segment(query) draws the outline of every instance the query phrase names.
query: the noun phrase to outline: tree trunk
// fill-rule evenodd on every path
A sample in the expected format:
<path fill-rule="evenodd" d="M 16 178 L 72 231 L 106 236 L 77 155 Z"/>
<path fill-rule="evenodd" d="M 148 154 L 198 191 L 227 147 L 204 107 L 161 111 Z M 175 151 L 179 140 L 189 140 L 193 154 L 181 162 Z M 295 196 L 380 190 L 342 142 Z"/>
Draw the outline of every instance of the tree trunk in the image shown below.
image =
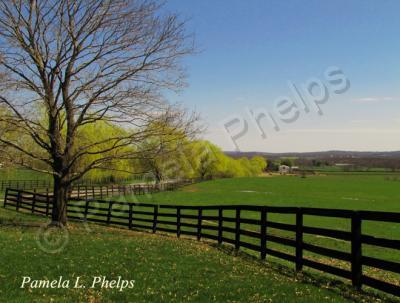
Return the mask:
<path fill-rule="evenodd" d="M 52 220 L 52 225 L 59 226 L 66 226 L 67 222 L 67 201 L 69 188 L 69 184 L 65 182 L 58 177 L 54 177 L 53 203 Z"/>
<path fill-rule="evenodd" d="M 158 175 L 156 173 L 155 178 L 155 180 L 156 184 L 160 184 L 162 182 L 162 178 Z"/>
<path fill-rule="evenodd" d="M 162 182 L 163 176 L 161 172 L 161 171 L 156 168 L 154 170 L 154 175 L 156 184 L 160 184 Z"/>

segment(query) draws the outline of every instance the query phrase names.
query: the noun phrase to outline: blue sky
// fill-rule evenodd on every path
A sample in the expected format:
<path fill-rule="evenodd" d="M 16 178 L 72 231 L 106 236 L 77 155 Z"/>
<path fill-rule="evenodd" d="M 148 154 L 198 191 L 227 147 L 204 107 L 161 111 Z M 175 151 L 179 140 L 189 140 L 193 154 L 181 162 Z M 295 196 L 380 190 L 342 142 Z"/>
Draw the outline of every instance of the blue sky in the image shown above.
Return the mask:
<path fill-rule="evenodd" d="M 400 57 L 400 1 L 394 0 L 376 1 L 358 0 L 313 1 L 287 0 L 168 0 L 166 9 L 180 13 L 183 18 L 189 18 L 188 30 L 195 33 L 197 46 L 200 52 L 186 59 L 185 64 L 188 70 L 188 88 L 178 95 L 171 96 L 172 101 L 178 101 L 199 112 L 209 128 L 203 136 L 226 150 L 238 149 L 244 151 L 252 150 L 277 152 L 290 151 L 308 151 L 340 149 L 351 150 L 400 150 Z M 289 123 L 279 122 L 279 132 L 266 123 L 262 124 L 268 138 L 262 138 L 248 111 L 262 110 L 274 116 L 274 108 L 280 96 L 293 97 L 288 82 L 300 87 L 312 79 L 319 79 L 325 84 L 324 72 L 331 66 L 339 67 L 350 83 L 350 87 L 342 94 L 329 93 L 329 99 L 321 105 L 322 115 L 312 110 L 307 113 L 301 110 L 297 120 Z M 234 142 L 232 136 L 239 133 L 247 121 L 249 129 Z M 223 124 L 237 117 L 240 121 L 228 130 Z"/>

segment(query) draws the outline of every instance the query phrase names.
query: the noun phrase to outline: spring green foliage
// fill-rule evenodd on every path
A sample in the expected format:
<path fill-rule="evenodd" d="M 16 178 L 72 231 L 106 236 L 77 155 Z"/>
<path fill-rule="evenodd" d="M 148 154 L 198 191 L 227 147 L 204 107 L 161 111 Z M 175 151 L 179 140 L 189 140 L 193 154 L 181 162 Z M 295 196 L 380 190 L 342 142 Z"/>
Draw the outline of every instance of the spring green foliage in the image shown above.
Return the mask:
<path fill-rule="evenodd" d="M 256 176 L 261 174 L 267 165 L 265 158 L 257 156 L 249 160 L 246 158 L 234 159 L 224 154 L 220 148 L 213 144 L 207 141 L 195 140 L 197 141 L 186 141 L 180 148 L 176 148 L 174 153 L 162 154 L 156 158 L 157 164 L 157 173 L 170 178 L 178 177 L 185 178 L 198 178 L 202 179 L 225 178 L 251 176 Z"/>
<path fill-rule="evenodd" d="M 189 138 L 184 132 L 172 127 L 167 124 L 153 124 L 148 126 L 148 131 L 151 132 L 152 128 L 158 128 L 163 127 L 165 135 L 151 140 L 147 140 L 141 144 L 138 148 L 141 153 L 141 158 L 135 162 L 135 170 L 150 172 L 158 183 L 164 179 L 187 178 L 195 178 L 206 179 L 249 176 L 256 176 L 261 174 L 268 164 L 265 159 L 261 157 L 255 157 L 250 160 L 246 158 L 234 159 L 224 154 L 220 148 L 208 141 Z"/>
<path fill-rule="evenodd" d="M 87 155 L 83 156 L 76 165 L 79 170 L 98 159 L 103 158 L 108 156 L 112 157 L 113 153 L 123 153 L 126 151 L 133 150 L 133 146 L 125 146 L 118 149 L 112 148 L 113 144 L 117 144 L 117 140 L 109 140 L 109 138 L 116 138 L 124 136 L 124 130 L 120 127 L 104 121 L 98 121 L 94 124 L 88 124 L 80 128 L 79 134 L 77 135 L 80 146 L 88 146 L 93 145 L 93 147 L 89 148 Z M 131 174 L 126 171 L 130 171 L 131 162 L 126 159 L 120 159 L 116 160 L 112 159 L 107 163 L 103 163 L 99 166 L 87 172 L 84 178 L 87 180 L 98 181 L 106 179 L 121 180 L 129 178 Z M 99 150 L 111 149 L 108 153 L 98 153 Z M 103 139 L 105 143 L 101 144 L 94 144 L 102 141 Z"/>
<path fill-rule="evenodd" d="M 80 127 L 76 139 L 79 143 L 77 148 L 84 147 L 87 151 L 74 165 L 75 171 L 80 171 L 98 159 L 102 158 L 101 165 L 95 166 L 84 175 L 84 180 L 95 182 L 110 180 L 117 182 L 131 178 L 134 174 L 149 175 L 158 182 L 166 179 L 185 178 L 197 178 L 204 179 L 225 178 L 258 176 L 263 172 L 267 165 L 266 159 L 257 155 L 251 159 L 246 158 L 234 159 L 228 156 L 217 146 L 207 141 L 201 140 L 191 140 L 182 132 L 172 129 L 168 130 L 166 125 L 165 135 L 160 137 L 154 136 L 144 141 L 139 145 L 131 145 L 123 146 L 117 149 L 111 147 L 117 143 L 117 139 L 113 141 L 109 138 L 124 137 L 124 129 L 111 123 L 102 121 L 98 122 Z M 131 154 L 132 158 L 113 159 L 113 153 L 122 154 Z M 28 139 L 26 144 L 35 148 L 34 144 Z M 104 162 L 104 158 L 110 156 L 110 162 Z M 149 133 L 152 127 L 159 128 L 159 125 L 150 125 Z M 106 153 L 98 151 L 111 149 Z M 42 166 L 43 170 L 51 170 Z M 100 143 L 103 139 L 105 143 Z"/>
<path fill-rule="evenodd" d="M 154 129 L 162 129 L 164 134 L 163 136 L 154 136 L 142 142 L 138 148 L 139 154 L 139 160 L 133 162 L 133 169 L 137 171 L 141 171 L 152 175 L 156 182 L 160 182 L 165 179 L 174 178 L 181 176 L 187 176 L 189 173 L 189 169 L 185 153 L 185 147 L 189 144 L 190 140 L 186 136 L 185 132 L 170 126 L 166 123 L 155 122 L 148 126 L 147 129 L 148 133 L 152 133 Z"/>
<path fill-rule="evenodd" d="M 115 153 L 121 152 L 121 149 L 112 149 L 109 153 L 99 154 L 96 152 L 110 148 L 117 142 L 108 139 L 113 137 L 124 136 L 124 131 L 122 128 L 107 122 L 100 120 L 92 124 L 87 124 L 80 127 L 76 139 L 78 143 L 76 149 L 89 146 L 84 156 L 74 163 L 75 170 L 80 170 L 97 159 L 103 158 L 109 156 Z M 93 170 L 89 170 L 83 179 L 94 181 L 99 181 L 105 179 L 113 178 L 117 180 L 129 178 L 129 174 L 120 172 L 125 168 L 131 165 L 127 160 L 120 160 L 116 161 L 111 161 L 99 167 L 95 166 Z M 36 145 L 31 137 L 26 135 L 22 135 L 17 132 L 10 131 L 6 133 L 8 137 L 13 136 L 12 141 L 22 140 L 26 149 L 38 154 L 42 154 L 43 159 L 47 157 L 45 153 Z M 12 151 L 19 160 L 15 162 L 24 165 L 43 171 L 47 171 L 50 177 L 52 168 L 40 161 L 32 159 L 20 152 Z M 36 110 L 41 118 L 39 122 L 45 125 L 48 118 L 44 110 L 40 108 Z M 5 168 L 10 176 L 18 165 L 13 165 L 6 163 Z M 1 121 L 1 115 L 3 112 L 0 107 L 0 129 L 3 127 Z M 67 136 L 65 127 L 62 131 L 62 135 Z M 48 140 L 41 138 L 45 141 L 49 144 Z M 103 139 L 105 143 L 99 144 Z M 39 177 L 34 177 L 33 180 Z M 0 144 L 0 151 L 2 146 Z M 6 146 L 2 148 L 8 148 Z"/>
<path fill-rule="evenodd" d="M 192 156 L 192 165 L 194 172 L 194 176 L 202 179 L 223 178 L 241 177 L 250 176 L 256 176 L 261 174 L 267 165 L 265 158 L 256 156 L 251 159 L 246 158 L 234 159 L 228 156 L 217 146 L 207 141 L 197 141 L 192 143 L 190 147 Z"/>

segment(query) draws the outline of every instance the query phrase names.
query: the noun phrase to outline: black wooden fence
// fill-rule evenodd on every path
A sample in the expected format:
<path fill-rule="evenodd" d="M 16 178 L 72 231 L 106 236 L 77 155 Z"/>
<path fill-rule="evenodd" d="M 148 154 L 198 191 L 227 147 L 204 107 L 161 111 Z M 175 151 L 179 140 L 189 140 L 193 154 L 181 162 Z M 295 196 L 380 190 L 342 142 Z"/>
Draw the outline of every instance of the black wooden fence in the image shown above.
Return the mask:
<path fill-rule="evenodd" d="M 93 186 L 82 186 L 84 185 L 73 186 L 70 193 L 70 198 L 89 200 L 87 199 L 99 198 L 101 199 L 112 196 L 129 195 L 142 195 L 156 193 L 162 191 L 172 191 L 178 188 L 187 184 L 192 184 L 194 181 L 190 179 L 184 180 L 165 182 L 157 184 L 143 184 L 121 185 Z"/>
<path fill-rule="evenodd" d="M 49 180 L 24 180 L 0 180 L 0 191 L 4 191 L 8 188 L 12 188 L 26 190 L 31 190 L 35 189 L 44 192 L 48 189 L 51 189 L 53 185 L 53 182 Z M 93 188 L 97 189 L 101 187 L 107 188 L 116 187 L 120 187 L 125 186 L 128 188 L 133 185 L 128 184 L 124 185 L 117 185 L 110 182 L 105 184 L 87 181 L 82 181 L 73 185 L 74 190 L 86 188 L 92 189 Z M 168 182 L 163 182 L 157 185 L 150 183 L 146 183 L 145 186 L 141 183 L 142 187 L 152 187 L 156 190 L 157 188 L 161 189 L 165 186 L 174 186 L 169 184 L 174 184 L 182 181 L 166 181 Z M 143 180 L 138 178 L 131 179 L 134 180 Z M 130 180 L 126 180 L 127 183 Z M 189 180 L 183 180 L 186 182 Z"/>
<path fill-rule="evenodd" d="M 71 198 L 84 199 L 91 199 L 98 198 L 103 199 L 110 196 L 131 195 L 141 195 L 150 194 L 162 191 L 172 191 L 182 186 L 196 182 L 196 179 L 182 179 L 184 180 L 168 181 L 159 184 L 149 183 L 132 184 L 128 185 L 74 185 L 71 189 L 69 195 Z M 47 181 L 41 182 L 25 180 L 25 183 L 15 180 L 20 186 L 14 189 L 27 190 L 31 190 L 37 193 L 52 195 L 52 187 L 46 187 L 50 184 Z M 8 188 L 14 188 L 10 186 L 1 190 L 5 190 Z M 4 181 L 6 186 L 8 181 Z"/>
<path fill-rule="evenodd" d="M 400 240 L 381 238 L 363 234 L 361 229 L 363 222 L 370 221 L 400 223 L 400 213 L 310 208 L 255 206 L 242 205 L 228 206 L 199 206 L 163 205 L 140 203 L 129 203 L 100 200 L 83 200 L 75 198 L 68 202 L 68 217 L 72 219 L 123 226 L 132 229 L 146 229 L 154 232 L 159 231 L 173 233 L 179 237 L 183 235 L 195 236 L 199 240 L 203 238 L 214 240 L 220 243 L 228 243 L 234 245 L 236 249 L 245 248 L 259 253 L 261 259 L 273 256 L 294 263 L 297 271 L 301 271 L 305 267 L 316 269 L 339 277 L 351 280 L 353 286 L 359 289 L 365 285 L 400 297 L 400 286 L 390 283 L 369 275 L 362 267 L 366 266 L 376 269 L 385 275 L 391 273 L 400 274 L 400 263 L 369 256 L 363 254 L 363 244 L 388 249 L 393 249 L 398 255 L 400 247 Z M 39 214 L 50 215 L 52 208 L 50 195 L 11 189 L 7 189 L 4 206 Z M 338 218 L 349 221 L 351 227 L 349 231 L 338 230 L 327 228 L 306 226 L 303 221 L 305 216 L 316 216 L 326 218 Z M 349 253 L 313 244 L 304 240 L 305 235 L 314 235 L 340 240 L 349 246 Z M 326 257 L 346 263 L 348 269 L 323 263 L 318 259 L 305 256 L 304 252 Z M 292 218 L 293 224 L 272 221 L 270 216 L 275 214 L 283 214 Z M 278 230 L 292 233 L 291 237 L 274 234 L 270 230 Z M 292 249 L 293 254 L 275 248 L 276 243 Z"/>
<path fill-rule="evenodd" d="M 48 180 L 1 180 L 0 183 L 0 191 L 4 191 L 6 188 L 27 189 L 32 189 L 47 188 L 51 187 L 52 182 Z"/>

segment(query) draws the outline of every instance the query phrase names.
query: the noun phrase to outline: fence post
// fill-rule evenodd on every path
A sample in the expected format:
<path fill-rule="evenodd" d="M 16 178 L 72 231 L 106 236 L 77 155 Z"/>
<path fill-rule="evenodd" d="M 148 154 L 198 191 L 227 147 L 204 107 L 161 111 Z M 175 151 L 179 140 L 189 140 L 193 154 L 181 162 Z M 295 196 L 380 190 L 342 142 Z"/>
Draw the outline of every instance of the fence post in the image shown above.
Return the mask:
<path fill-rule="evenodd" d="M 78 201 L 80 198 L 80 186 L 78 183 Z"/>
<path fill-rule="evenodd" d="M 181 234 L 181 208 L 179 207 L 177 207 L 177 237 L 179 238 Z"/>
<path fill-rule="evenodd" d="M 352 216 L 351 221 L 351 234 L 352 238 L 351 243 L 351 257 L 352 255 L 351 261 L 352 283 L 353 287 L 357 289 L 361 289 L 362 285 L 362 280 L 361 282 L 362 274 L 362 253 L 361 230 L 361 218 L 359 213 L 355 211 Z"/>
<path fill-rule="evenodd" d="M 96 187 L 92 186 L 92 199 L 95 199 L 95 188 Z"/>
<path fill-rule="evenodd" d="M 19 211 L 20 206 L 22 198 L 22 194 L 21 191 L 18 191 L 17 202 L 16 207 L 16 211 Z"/>
<path fill-rule="evenodd" d="M 89 200 L 86 200 L 85 207 L 85 211 L 84 216 L 85 220 L 87 220 L 88 210 L 89 204 Z"/>
<path fill-rule="evenodd" d="M 221 206 L 218 210 L 218 243 L 220 244 L 222 243 L 223 229 L 223 209 Z"/>
<path fill-rule="evenodd" d="M 153 226 L 153 233 L 156 233 L 157 226 L 158 214 L 158 205 L 154 205 L 154 211 Z"/>
<path fill-rule="evenodd" d="M 264 260 L 266 259 L 266 245 L 267 227 L 267 211 L 265 207 L 263 207 L 261 211 L 261 228 L 260 232 L 261 236 L 260 243 L 260 249 L 261 259 Z"/>
<path fill-rule="evenodd" d="M 111 219 L 111 215 L 113 203 L 111 200 L 109 203 L 109 207 L 107 217 L 107 223 L 109 226 Z"/>
<path fill-rule="evenodd" d="M 241 211 L 240 207 L 237 207 L 236 210 L 235 228 L 235 249 L 238 250 L 240 249 L 240 217 Z"/>
<path fill-rule="evenodd" d="M 131 203 L 129 203 L 129 229 L 132 229 L 133 217 L 133 204 Z"/>
<path fill-rule="evenodd" d="M 199 207 L 198 212 L 198 217 L 197 234 L 197 240 L 199 241 L 201 239 L 202 223 L 202 211 L 203 211 L 201 207 Z"/>
<path fill-rule="evenodd" d="M 49 214 L 50 201 L 49 192 L 49 188 L 46 188 L 46 216 L 50 215 Z"/>
<path fill-rule="evenodd" d="M 85 199 L 87 202 L 88 198 L 88 189 L 86 184 L 85 186 Z"/>
<path fill-rule="evenodd" d="M 36 201 L 36 190 L 35 188 L 33 195 L 32 200 L 33 198 L 32 202 L 31 211 L 33 214 L 34 212 Z"/>
<path fill-rule="evenodd" d="M 9 188 L 6 188 L 5 196 L 4 199 L 4 203 L 3 207 L 6 208 L 7 200 L 8 192 Z"/>
<path fill-rule="evenodd" d="M 296 271 L 301 271 L 303 267 L 303 213 L 302 208 L 297 208 L 296 215 Z"/>
<path fill-rule="evenodd" d="M 103 186 L 100 186 L 100 196 L 102 200 L 103 198 Z"/>

